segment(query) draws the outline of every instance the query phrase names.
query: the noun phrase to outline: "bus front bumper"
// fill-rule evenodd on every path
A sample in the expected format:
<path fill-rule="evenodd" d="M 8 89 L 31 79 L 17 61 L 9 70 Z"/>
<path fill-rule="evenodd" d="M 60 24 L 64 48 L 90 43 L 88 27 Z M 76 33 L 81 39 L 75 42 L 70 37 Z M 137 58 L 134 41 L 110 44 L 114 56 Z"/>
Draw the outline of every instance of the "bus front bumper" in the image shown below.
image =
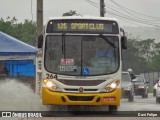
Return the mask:
<path fill-rule="evenodd" d="M 70 93 L 58 92 L 54 92 L 50 91 L 46 88 L 42 88 L 42 104 L 47 105 L 114 105 L 119 106 L 120 104 L 121 93 L 121 89 L 117 89 L 114 91 L 110 93 Z"/>

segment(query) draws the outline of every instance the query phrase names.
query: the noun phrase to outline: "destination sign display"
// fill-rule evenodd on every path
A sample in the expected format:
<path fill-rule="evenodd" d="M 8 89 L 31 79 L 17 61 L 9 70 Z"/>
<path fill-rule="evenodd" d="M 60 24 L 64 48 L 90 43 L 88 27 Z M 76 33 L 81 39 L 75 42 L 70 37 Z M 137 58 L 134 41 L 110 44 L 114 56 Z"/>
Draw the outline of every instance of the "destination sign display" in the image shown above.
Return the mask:
<path fill-rule="evenodd" d="M 114 34 L 118 34 L 119 31 L 117 23 L 113 21 L 97 20 L 85 20 L 77 19 L 79 20 L 75 19 L 77 20 L 52 20 L 48 23 L 47 28 L 47 32 L 50 33 L 58 33 L 56 32 L 61 33 L 61 32 L 64 33 L 101 33 L 106 34 L 104 33 L 108 34 L 106 33 Z"/>

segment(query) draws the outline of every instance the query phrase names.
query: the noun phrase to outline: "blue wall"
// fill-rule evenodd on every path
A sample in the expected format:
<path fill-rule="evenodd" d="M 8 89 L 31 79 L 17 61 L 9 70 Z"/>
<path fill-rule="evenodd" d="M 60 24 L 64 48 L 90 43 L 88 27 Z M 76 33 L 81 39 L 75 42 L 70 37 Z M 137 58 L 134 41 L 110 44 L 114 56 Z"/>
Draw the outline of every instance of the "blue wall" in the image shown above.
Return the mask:
<path fill-rule="evenodd" d="M 33 76 L 34 78 L 35 74 L 35 66 L 33 62 L 35 61 L 32 60 L 10 60 L 6 61 L 2 61 L 0 62 L 1 64 L 5 64 L 5 65 L 9 72 L 9 75 L 14 76 Z"/>

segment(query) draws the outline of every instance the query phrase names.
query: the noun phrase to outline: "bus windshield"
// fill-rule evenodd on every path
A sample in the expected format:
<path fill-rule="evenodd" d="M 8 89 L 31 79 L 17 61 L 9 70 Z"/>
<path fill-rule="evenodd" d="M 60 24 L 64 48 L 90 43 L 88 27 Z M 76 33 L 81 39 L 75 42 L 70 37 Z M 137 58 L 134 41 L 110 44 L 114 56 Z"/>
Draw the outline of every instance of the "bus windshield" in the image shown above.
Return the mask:
<path fill-rule="evenodd" d="M 45 52 L 44 61 L 45 65 L 45 69 L 49 72 L 57 74 L 68 75 L 86 76 L 103 75 L 109 74 L 113 73 L 117 71 L 119 67 L 120 58 L 119 57 L 119 40 L 118 36 L 114 36 L 90 35 L 49 35 L 46 37 Z"/>

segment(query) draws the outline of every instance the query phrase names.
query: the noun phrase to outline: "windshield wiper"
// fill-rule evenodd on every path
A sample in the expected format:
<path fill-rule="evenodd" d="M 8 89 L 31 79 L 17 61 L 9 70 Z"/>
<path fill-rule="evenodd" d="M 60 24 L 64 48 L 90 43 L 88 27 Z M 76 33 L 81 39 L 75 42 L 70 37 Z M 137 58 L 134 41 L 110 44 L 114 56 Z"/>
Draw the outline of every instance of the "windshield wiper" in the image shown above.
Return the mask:
<path fill-rule="evenodd" d="M 65 58 L 65 34 L 63 34 L 62 37 L 62 53 L 64 56 L 63 57 Z"/>
<path fill-rule="evenodd" d="M 110 40 L 106 37 L 104 35 L 100 34 L 99 37 L 103 38 L 107 43 L 110 43 L 108 44 L 114 48 L 116 48 L 116 45 Z"/>

